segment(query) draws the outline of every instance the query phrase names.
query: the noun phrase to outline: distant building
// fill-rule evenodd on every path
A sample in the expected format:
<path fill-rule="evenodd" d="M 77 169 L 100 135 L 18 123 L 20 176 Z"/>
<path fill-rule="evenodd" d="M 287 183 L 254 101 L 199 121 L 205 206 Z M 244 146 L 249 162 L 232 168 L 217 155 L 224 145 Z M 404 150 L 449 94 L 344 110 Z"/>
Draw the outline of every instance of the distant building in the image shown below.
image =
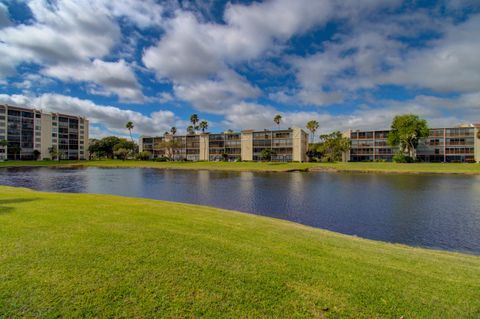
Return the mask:
<path fill-rule="evenodd" d="M 417 150 L 417 159 L 423 162 L 480 162 L 480 124 L 472 124 L 468 125 L 463 125 L 459 127 L 430 129 L 430 133 L 427 138 L 420 140 Z M 380 160 L 391 161 L 398 149 L 390 147 L 387 143 L 387 137 L 390 130 L 351 130 L 344 133 L 344 136 L 349 137 L 352 143 L 351 150 L 346 154 L 345 159 L 349 161 L 373 161 Z"/>
<path fill-rule="evenodd" d="M 258 161 L 262 159 L 261 154 L 264 149 L 270 149 L 274 151 L 272 161 L 288 162 L 293 161 L 303 162 L 307 160 L 306 155 L 308 144 L 308 134 L 301 129 L 297 128 L 292 129 L 278 130 L 265 130 L 261 131 L 247 130 L 241 132 L 209 133 L 204 133 L 191 135 L 175 136 L 169 135 L 153 137 L 142 136 L 140 139 L 140 151 L 150 151 L 152 158 L 162 157 L 166 155 L 166 151 L 162 144 L 163 141 L 174 139 L 178 142 L 173 157 L 175 160 L 204 161 L 219 161 L 225 159 L 229 160 Z"/>
<path fill-rule="evenodd" d="M 10 159 L 8 160 L 20 159 L 24 160 L 41 159 L 51 159 L 49 149 L 53 147 L 58 149 L 61 159 L 87 159 L 89 126 L 87 119 L 83 117 L 63 114 L 59 113 L 48 113 L 40 110 L 6 105 L 0 105 L 0 141 L 5 140 L 9 145 L 5 147 L 0 146 L 0 160 Z"/>

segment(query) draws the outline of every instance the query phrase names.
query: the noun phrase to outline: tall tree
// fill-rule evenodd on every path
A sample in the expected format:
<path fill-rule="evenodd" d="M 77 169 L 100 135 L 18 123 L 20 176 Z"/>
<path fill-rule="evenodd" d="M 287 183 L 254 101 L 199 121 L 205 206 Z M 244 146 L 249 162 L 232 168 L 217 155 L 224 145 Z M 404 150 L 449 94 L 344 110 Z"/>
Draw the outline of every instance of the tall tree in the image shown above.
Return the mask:
<path fill-rule="evenodd" d="M 311 133 L 311 143 L 315 142 L 314 141 L 315 133 L 318 129 L 319 127 L 319 122 L 315 120 L 309 120 L 311 121 L 307 122 L 306 127 Z"/>
<path fill-rule="evenodd" d="M 52 160 L 59 160 L 59 155 L 58 148 L 55 146 L 53 146 L 48 149 L 49 153 L 50 156 Z"/>
<path fill-rule="evenodd" d="M 22 150 L 21 147 L 15 144 L 11 145 L 9 145 L 8 148 L 9 152 L 13 153 L 14 155 L 14 159 L 16 160 L 19 158 L 17 158 L 19 154 L 20 154 Z"/>
<path fill-rule="evenodd" d="M 134 127 L 134 126 L 132 121 L 128 121 L 126 125 L 126 127 L 129 131 L 132 142 L 133 142 L 132 131 Z"/>
<path fill-rule="evenodd" d="M 311 145 L 307 154 L 312 160 L 316 158 L 322 161 L 331 162 L 342 161 L 342 155 L 349 150 L 351 146 L 351 142 L 349 138 L 343 136 L 341 132 L 337 131 L 330 134 L 320 135 L 320 142 L 316 144 L 311 144 Z"/>
<path fill-rule="evenodd" d="M 172 127 L 170 130 L 170 133 L 173 135 L 175 135 L 177 131 L 176 127 Z"/>
<path fill-rule="evenodd" d="M 175 152 L 181 145 L 180 144 L 177 140 L 173 139 L 169 140 L 165 140 L 165 139 L 160 142 L 159 146 L 165 150 L 165 156 L 171 160 L 173 160 Z"/>
<path fill-rule="evenodd" d="M 193 128 L 195 131 L 199 129 L 198 128 L 197 123 L 199 122 L 199 118 L 197 114 L 192 114 L 190 117 L 190 121 L 192 124 Z"/>
<path fill-rule="evenodd" d="M 39 160 L 41 155 L 41 152 L 39 150 L 35 149 L 33 152 L 33 157 L 34 155 L 35 160 Z"/>
<path fill-rule="evenodd" d="M 261 155 L 260 155 L 263 161 L 271 161 L 273 157 L 277 155 L 275 151 L 276 150 L 266 148 L 261 151 Z"/>
<path fill-rule="evenodd" d="M 207 128 L 208 130 L 208 122 L 204 120 L 199 123 L 199 127 L 202 131 L 203 134 Z"/>
<path fill-rule="evenodd" d="M 279 114 L 275 115 L 275 116 L 273 120 L 277 125 L 279 128 L 282 118 L 283 117 Z"/>
<path fill-rule="evenodd" d="M 119 148 L 115 150 L 114 153 L 116 157 L 125 161 L 130 153 L 131 152 L 127 149 L 123 148 Z"/>
<path fill-rule="evenodd" d="M 407 155 L 414 160 L 416 159 L 416 150 L 419 140 L 429 136 L 429 128 L 426 120 L 422 119 L 417 115 L 411 114 L 406 114 L 404 115 L 399 115 L 395 116 L 392 122 L 391 129 L 388 135 L 388 139 L 387 140 L 389 145 L 395 147 L 399 147 L 400 152 Z"/>

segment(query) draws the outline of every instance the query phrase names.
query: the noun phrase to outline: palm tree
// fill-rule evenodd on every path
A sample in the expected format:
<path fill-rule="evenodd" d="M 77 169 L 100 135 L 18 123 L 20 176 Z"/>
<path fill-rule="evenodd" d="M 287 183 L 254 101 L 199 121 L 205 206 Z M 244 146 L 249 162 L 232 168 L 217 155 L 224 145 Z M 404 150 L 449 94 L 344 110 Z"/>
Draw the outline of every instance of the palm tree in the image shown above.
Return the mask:
<path fill-rule="evenodd" d="M 126 125 L 126 127 L 129 131 L 132 142 L 133 142 L 132 131 L 134 127 L 134 126 L 132 121 L 128 121 Z"/>
<path fill-rule="evenodd" d="M 314 138 L 316 130 L 319 128 L 319 122 L 315 120 L 310 120 L 312 121 L 307 122 L 306 127 L 311 133 L 311 143 L 315 142 L 314 141 Z"/>
<path fill-rule="evenodd" d="M 8 147 L 9 151 L 14 154 L 14 159 L 17 160 L 17 156 L 20 154 L 22 150 L 20 146 L 16 145 L 11 145 Z"/>
<path fill-rule="evenodd" d="M 280 125 L 282 118 L 283 117 L 279 114 L 275 115 L 275 116 L 273 120 L 277 125 L 278 126 Z"/>
<path fill-rule="evenodd" d="M 205 130 L 208 129 L 208 122 L 204 120 L 199 123 L 199 127 L 202 131 L 202 133 L 205 133 Z"/>
<path fill-rule="evenodd" d="M 205 130 L 208 129 L 208 122 L 204 120 L 203 120 L 199 123 L 199 127 L 202 131 L 202 133 L 205 133 Z M 204 152 L 206 153 L 206 150 L 208 142 L 203 144 L 206 146 L 204 146 L 205 150 Z M 208 161 L 208 157 L 206 160 Z"/>
<path fill-rule="evenodd" d="M 172 127 L 170 130 L 170 133 L 173 135 L 175 135 L 177 131 L 176 127 Z"/>
<path fill-rule="evenodd" d="M 195 133 L 195 130 L 193 126 L 191 125 L 187 127 L 187 134 L 192 135 L 196 134 Z"/>
<path fill-rule="evenodd" d="M 197 114 L 192 114 L 190 118 L 190 122 L 192 123 L 194 131 L 195 130 L 199 129 L 198 128 L 197 123 L 199 122 L 199 118 Z"/>

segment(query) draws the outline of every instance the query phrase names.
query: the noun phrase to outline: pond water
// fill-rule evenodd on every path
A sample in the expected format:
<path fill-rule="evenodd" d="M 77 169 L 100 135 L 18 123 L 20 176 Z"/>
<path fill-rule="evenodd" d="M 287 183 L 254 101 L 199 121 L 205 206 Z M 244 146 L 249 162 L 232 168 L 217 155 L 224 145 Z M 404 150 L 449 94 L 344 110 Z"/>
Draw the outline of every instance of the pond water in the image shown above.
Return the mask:
<path fill-rule="evenodd" d="M 133 168 L 5 168 L 0 170 L 0 185 L 20 186 L 45 191 L 112 194 L 165 200 L 213 206 L 283 219 L 334 231 L 377 240 L 480 254 L 480 176 L 454 175 L 374 174 L 352 173 L 312 173 L 295 172 L 289 173 L 270 173 L 168 170 Z"/>

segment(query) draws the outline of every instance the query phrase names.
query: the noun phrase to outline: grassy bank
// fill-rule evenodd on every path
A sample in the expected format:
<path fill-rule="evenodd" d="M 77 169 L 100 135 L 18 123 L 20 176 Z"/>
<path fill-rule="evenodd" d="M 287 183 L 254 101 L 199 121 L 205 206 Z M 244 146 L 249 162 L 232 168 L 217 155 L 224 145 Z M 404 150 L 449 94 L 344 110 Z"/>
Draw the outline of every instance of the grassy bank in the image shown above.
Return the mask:
<path fill-rule="evenodd" d="M 226 318 L 253 317 L 393 318 L 478 318 L 480 314 L 480 257 L 414 248 L 360 239 L 277 220 L 205 207 L 150 200 L 101 195 L 41 193 L 23 189 L 0 187 L 0 317 L 124 317 L 128 318 L 177 317 L 222 317 Z"/>
<path fill-rule="evenodd" d="M 387 163 L 378 163 L 374 162 L 368 163 L 284 163 L 258 162 L 164 162 L 142 161 L 129 160 L 125 161 L 117 160 L 97 160 L 95 161 L 15 161 L 0 162 L 0 167 L 45 166 L 72 166 L 76 165 L 102 167 L 140 167 L 166 169 L 218 170 L 239 171 L 292 171 L 299 170 L 303 171 L 310 170 L 328 170 L 345 171 L 368 172 L 399 173 L 445 173 L 468 174 L 480 174 L 480 164 L 438 163 L 421 163 L 409 164 Z"/>

